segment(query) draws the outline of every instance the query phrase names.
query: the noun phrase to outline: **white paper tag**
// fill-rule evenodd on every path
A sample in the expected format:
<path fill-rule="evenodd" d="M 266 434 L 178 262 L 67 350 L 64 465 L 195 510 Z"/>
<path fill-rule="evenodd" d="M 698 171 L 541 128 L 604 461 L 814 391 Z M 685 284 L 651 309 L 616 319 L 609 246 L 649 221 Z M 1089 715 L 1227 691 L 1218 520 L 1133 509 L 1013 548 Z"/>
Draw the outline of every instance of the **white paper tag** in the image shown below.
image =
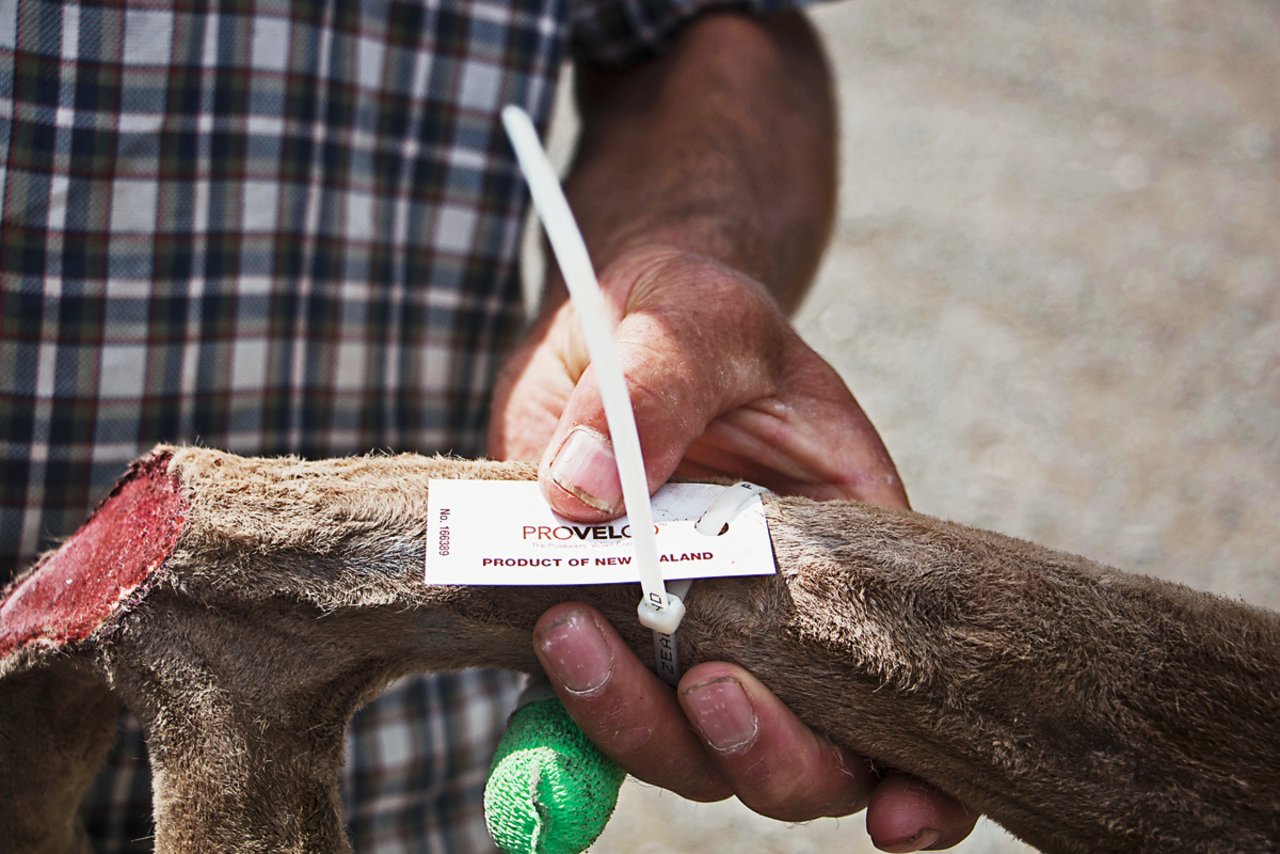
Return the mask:
<path fill-rule="evenodd" d="M 433 584 L 498 585 L 561 585 L 636 582 L 639 574 L 631 564 L 633 553 L 628 517 L 597 525 L 573 522 L 553 514 L 534 481 L 432 480 L 429 486 L 425 582 Z M 659 564 L 665 579 L 766 575 L 777 572 L 763 506 L 758 496 L 738 513 L 721 536 L 709 536 L 693 529 L 698 518 L 726 488 L 716 484 L 667 484 L 654 495 L 652 504 L 659 554 Z"/>

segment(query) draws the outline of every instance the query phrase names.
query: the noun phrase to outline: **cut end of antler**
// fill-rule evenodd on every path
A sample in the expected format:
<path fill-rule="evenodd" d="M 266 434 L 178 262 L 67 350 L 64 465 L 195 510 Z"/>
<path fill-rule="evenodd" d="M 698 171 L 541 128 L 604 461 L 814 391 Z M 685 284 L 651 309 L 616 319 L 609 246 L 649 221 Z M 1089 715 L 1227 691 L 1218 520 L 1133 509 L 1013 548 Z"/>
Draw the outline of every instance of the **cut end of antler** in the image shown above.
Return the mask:
<path fill-rule="evenodd" d="M 167 471 L 171 454 L 162 450 L 136 462 L 87 523 L 15 585 L 0 605 L 0 659 L 33 644 L 59 647 L 86 639 L 147 583 L 172 551 L 184 524 L 188 504 L 178 478 Z"/>

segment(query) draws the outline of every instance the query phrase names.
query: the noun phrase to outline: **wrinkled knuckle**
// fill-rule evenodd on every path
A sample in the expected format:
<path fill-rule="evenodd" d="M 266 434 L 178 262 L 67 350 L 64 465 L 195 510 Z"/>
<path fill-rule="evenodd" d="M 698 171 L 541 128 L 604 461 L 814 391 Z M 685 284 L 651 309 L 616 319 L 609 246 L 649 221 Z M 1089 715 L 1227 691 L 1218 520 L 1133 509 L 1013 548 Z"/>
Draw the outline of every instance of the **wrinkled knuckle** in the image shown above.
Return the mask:
<path fill-rule="evenodd" d="M 643 375 L 627 376 L 627 389 L 631 399 L 633 408 L 636 412 L 651 411 L 664 411 L 673 403 L 674 391 L 668 381 L 672 377 L 652 377 Z"/>
<path fill-rule="evenodd" d="M 648 773 L 639 768 L 627 768 L 627 762 L 622 762 L 623 767 L 643 782 L 668 790 L 687 800 L 702 803 L 713 803 L 733 797 L 735 793 L 732 787 L 715 771 L 709 766 L 691 770 L 676 771 L 668 764 L 664 765 L 661 771 L 650 769 Z"/>
<path fill-rule="evenodd" d="M 798 772 L 791 774 L 766 772 L 761 768 L 754 768 L 747 776 L 738 790 L 740 800 L 753 811 L 770 818 L 782 821 L 806 821 L 823 815 L 822 804 L 816 804 L 807 775 Z"/>
<path fill-rule="evenodd" d="M 710 780 L 698 780 L 691 782 L 676 792 L 687 800 L 702 803 L 713 803 L 725 800 L 733 796 L 733 792 L 731 788 L 722 782 Z"/>
<path fill-rule="evenodd" d="M 634 410 L 638 413 L 662 413 L 665 420 L 670 419 L 674 413 L 683 413 L 686 419 L 693 417 L 693 404 L 698 398 L 696 372 L 687 369 L 685 359 L 668 354 L 667 369 L 662 376 L 636 376 L 627 378 L 627 386 Z"/>
<path fill-rule="evenodd" d="M 624 761 L 629 758 L 644 755 L 653 741 L 654 727 L 643 723 L 636 723 L 628 719 L 615 719 L 613 726 L 605 731 L 602 737 L 607 743 L 610 752 Z"/>
<path fill-rule="evenodd" d="M 751 809 L 763 816 L 777 821 L 788 822 L 801 822 L 810 821 L 827 815 L 820 807 L 815 807 L 806 801 L 797 801 L 785 799 L 774 799 L 744 798 L 740 795 L 740 799 Z"/>
<path fill-rule="evenodd" d="M 871 788 L 869 782 L 855 778 L 840 770 L 837 778 L 814 770 L 798 770 L 788 773 L 766 773 L 754 775 L 751 783 L 740 789 L 739 797 L 751 809 L 775 820 L 795 822 L 812 820 L 821 817 L 850 815 L 865 808 L 869 800 Z"/>

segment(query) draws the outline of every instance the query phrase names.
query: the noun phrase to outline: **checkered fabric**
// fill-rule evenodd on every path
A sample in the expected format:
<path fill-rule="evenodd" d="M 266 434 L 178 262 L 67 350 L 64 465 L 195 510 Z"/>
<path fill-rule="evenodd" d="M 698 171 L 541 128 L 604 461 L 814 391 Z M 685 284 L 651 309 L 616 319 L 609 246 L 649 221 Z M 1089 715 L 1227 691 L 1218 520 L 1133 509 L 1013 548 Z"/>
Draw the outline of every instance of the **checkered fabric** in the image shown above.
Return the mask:
<path fill-rule="evenodd" d="M 501 104 L 518 103 L 544 125 L 564 57 L 623 63 L 660 48 L 680 23 L 718 0 L 369 0 L 362 2 L 123 0 L 89 3 L 0 0 L 0 581 L 77 527 L 131 459 L 157 442 L 197 442 L 245 454 L 343 455 L 375 449 L 482 453 L 489 391 L 498 358 L 521 322 L 516 257 L 527 199 L 496 118 Z M 353 721 L 343 785 L 353 842 L 359 851 L 474 851 L 489 847 L 479 816 L 485 767 L 516 687 L 510 674 L 473 672 L 404 680 Z M 129 722 L 84 811 L 102 852 L 149 848 L 149 780 L 137 725 Z M 747 0 L 733 4 L 764 12 L 791 5 L 788 0 Z"/>

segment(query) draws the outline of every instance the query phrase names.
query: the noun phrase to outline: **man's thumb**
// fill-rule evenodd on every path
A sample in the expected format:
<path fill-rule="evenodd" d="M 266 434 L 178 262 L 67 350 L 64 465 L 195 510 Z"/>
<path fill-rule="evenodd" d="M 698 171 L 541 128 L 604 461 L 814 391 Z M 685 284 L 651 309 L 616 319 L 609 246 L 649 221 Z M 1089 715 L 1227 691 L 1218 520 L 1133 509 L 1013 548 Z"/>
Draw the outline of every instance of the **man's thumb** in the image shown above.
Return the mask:
<path fill-rule="evenodd" d="M 580 521 L 600 521 L 621 515 L 625 510 L 615 455 L 594 370 L 586 370 L 570 398 L 541 463 L 539 476 L 544 495 L 557 513 Z M 661 367 L 645 361 L 629 361 L 624 347 L 620 354 L 627 376 L 627 382 L 644 458 L 648 490 L 652 493 L 671 477 L 687 450 L 718 412 L 721 396 L 696 377 L 683 376 L 664 359 Z M 651 360 L 654 350 L 645 347 L 645 352 Z"/>

